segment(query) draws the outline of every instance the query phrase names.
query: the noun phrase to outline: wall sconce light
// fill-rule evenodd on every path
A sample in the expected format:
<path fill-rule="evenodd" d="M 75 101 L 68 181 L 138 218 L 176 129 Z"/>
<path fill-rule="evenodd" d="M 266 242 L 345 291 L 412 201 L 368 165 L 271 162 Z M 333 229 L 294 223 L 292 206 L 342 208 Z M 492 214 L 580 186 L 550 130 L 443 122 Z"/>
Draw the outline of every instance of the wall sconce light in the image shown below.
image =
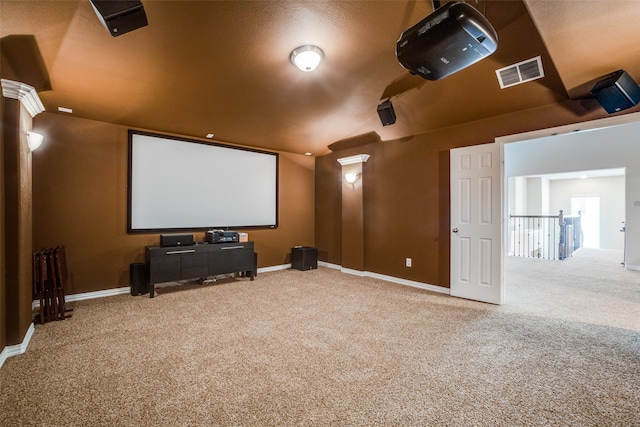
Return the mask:
<path fill-rule="evenodd" d="M 39 147 L 40 147 L 43 141 L 43 135 L 35 132 L 27 132 L 27 140 L 28 146 L 30 151 L 34 151 Z"/>
<path fill-rule="evenodd" d="M 290 56 L 291 62 L 302 71 L 309 72 L 316 69 L 322 60 L 324 55 L 322 50 L 318 47 L 311 45 L 304 45 L 293 50 Z"/>
<path fill-rule="evenodd" d="M 348 173 L 344 176 L 347 183 L 352 184 L 353 184 L 360 178 L 361 174 L 352 173 Z"/>

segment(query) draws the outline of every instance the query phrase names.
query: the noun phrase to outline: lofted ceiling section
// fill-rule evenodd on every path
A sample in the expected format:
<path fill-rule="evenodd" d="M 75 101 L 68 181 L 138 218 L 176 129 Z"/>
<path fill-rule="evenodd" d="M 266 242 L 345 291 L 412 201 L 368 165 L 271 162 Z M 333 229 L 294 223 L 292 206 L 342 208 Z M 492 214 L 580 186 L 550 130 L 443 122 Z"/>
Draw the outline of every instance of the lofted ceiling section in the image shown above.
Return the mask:
<path fill-rule="evenodd" d="M 31 78 L 48 112 L 58 113 L 58 107 L 72 108 L 74 116 L 151 130 L 200 138 L 212 132 L 215 140 L 275 150 L 320 155 L 329 151 L 328 146 L 363 135 L 376 135 L 383 140 L 396 139 L 454 125 L 567 100 L 569 92 L 585 82 L 622 67 L 639 80 L 640 76 L 640 51 L 627 38 L 640 39 L 633 17 L 640 15 L 640 1 L 491 0 L 467 2 L 485 14 L 498 33 L 498 50 L 485 60 L 440 81 L 428 81 L 408 73 L 395 58 L 395 44 L 401 33 L 432 12 L 431 0 L 363 1 L 165 1 L 143 0 L 149 25 L 115 38 L 101 25 L 88 0 L 24 1 L 1 1 L 0 12 L 3 63 L 10 64 L 4 75 L 35 68 L 29 64 L 42 64 L 44 78 Z M 501 90 L 494 70 L 541 55 L 545 78 Z M 316 71 L 304 74 L 289 62 L 290 51 L 303 44 L 318 45 L 326 56 Z M 375 109 L 379 103 L 390 96 L 397 116 L 396 124 L 383 127 Z M 594 34 L 602 16 L 608 16 L 610 10 L 620 36 Z M 18 41 L 28 36 L 38 48 L 41 58 L 32 59 Z"/>
<path fill-rule="evenodd" d="M 561 77 L 563 84 L 571 98 L 577 98 L 587 95 L 599 77 L 620 69 L 626 70 L 636 82 L 640 82 L 640 26 L 637 21 L 640 16 L 640 0 L 620 0 L 610 1 L 588 0 L 575 1 L 559 0 L 525 0 L 529 11 L 534 20 Z"/>

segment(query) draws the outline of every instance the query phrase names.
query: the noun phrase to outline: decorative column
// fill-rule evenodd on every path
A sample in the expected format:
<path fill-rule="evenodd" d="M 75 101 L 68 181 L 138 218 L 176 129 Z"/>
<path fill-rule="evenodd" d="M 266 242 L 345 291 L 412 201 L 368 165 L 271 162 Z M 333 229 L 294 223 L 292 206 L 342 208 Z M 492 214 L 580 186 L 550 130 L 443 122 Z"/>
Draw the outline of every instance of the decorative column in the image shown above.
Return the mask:
<path fill-rule="evenodd" d="M 341 265 L 344 270 L 353 270 L 352 273 L 364 272 L 364 216 L 363 193 L 363 163 L 367 161 L 370 156 L 366 153 L 338 159 L 342 167 L 342 256 Z"/>
<path fill-rule="evenodd" d="M 0 261 L 4 275 L 2 282 L 3 301 L 0 313 L 4 318 L 0 323 L 5 333 L 5 345 L 12 346 L 27 341 L 33 328 L 31 316 L 32 290 L 32 177 L 31 154 L 27 139 L 27 132 L 31 131 L 33 117 L 45 110 L 34 88 L 28 85 L 10 80 L 2 79 L 2 128 L 4 149 L 0 158 L 2 162 L 2 180 L 4 184 L 0 213 L 2 217 L 0 234 L 2 247 Z"/>

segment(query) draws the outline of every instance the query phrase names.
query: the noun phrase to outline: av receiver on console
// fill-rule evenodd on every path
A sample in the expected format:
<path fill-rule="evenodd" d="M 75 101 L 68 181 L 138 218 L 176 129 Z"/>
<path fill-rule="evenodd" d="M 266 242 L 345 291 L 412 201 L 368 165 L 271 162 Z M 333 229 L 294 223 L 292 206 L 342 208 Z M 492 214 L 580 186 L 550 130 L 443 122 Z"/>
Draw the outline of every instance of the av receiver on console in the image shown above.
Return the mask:
<path fill-rule="evenodd" d="M 239 242 L 239 234 L 233 231 L 213 230 L 209 230 L 206 234 L 206 241 L 209 243 L 230 243 Z"/>

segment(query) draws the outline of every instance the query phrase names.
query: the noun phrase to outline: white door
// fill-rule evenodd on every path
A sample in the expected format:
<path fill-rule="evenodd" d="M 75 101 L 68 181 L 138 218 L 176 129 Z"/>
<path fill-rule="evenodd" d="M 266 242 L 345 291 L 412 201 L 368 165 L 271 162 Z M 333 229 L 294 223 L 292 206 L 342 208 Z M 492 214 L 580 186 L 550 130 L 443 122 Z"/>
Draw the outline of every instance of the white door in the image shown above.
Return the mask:
<path fill-rule="evenodd" d="M 581 226 L 583 237 L 582 247 L 589 248 L 600 248 L 600 197 L 596 196 L 582 196 L 580 197 L 571 197 L 571 215 L 574 216 L 580 213 L 581 217 Z"/>
<path fill-rule="evenodd" d="M 450 150 L 451 244 L 450 291 L 453 296 L 496 304 L 504 304 L 502 233 L 502 198 L 500 145 L 495 143 L 454 149 Z"/>

